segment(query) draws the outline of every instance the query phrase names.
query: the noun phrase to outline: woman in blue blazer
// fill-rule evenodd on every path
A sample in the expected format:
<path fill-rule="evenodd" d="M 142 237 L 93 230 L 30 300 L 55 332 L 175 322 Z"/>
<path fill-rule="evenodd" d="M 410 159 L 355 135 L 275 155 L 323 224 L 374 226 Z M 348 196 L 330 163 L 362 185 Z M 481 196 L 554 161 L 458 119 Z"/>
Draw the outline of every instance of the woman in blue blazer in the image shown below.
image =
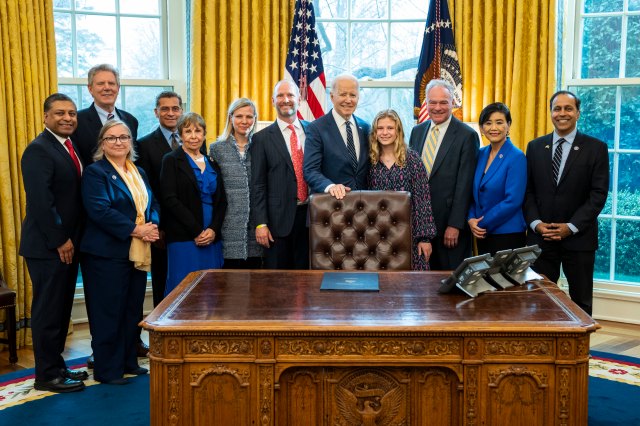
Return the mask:
<path fill-rule="evenodd" d="M 138 365 L 136 348 L 139 337 L 138 323 L 141 315 L 146 285 L 147 273 L 150 269 L 150 244 L 159 238 L 157 209 L 144 171 L 133 164 L 135 153 L 129 128 L 122 121 L 110 120 L 105 124 L 100 132 L 93 164 L 84 169 L 82 181 L 82 197 L 88 220 L 80 249 L 82 253 L 81 266 L 95 362 L 94 377 L 97 381 L 110 384 L 126 384 L 128 380 L 123 374 L 144 375 L 148 371 Z"/>
<path fill-rule="evenodd" d="M 503 103 L 494 103 L 485 107 L 480 114 L 479 123 L 482 134 L 489 140 L 490 145 L 479 150 L 473 185 L 473 198 L 468 217 L 468 222 L 477 242 L 478 254 L 491 253 L 525 246 L 526 225 L 523 214 L 522 208 L 526 187 L 527 164 L 525 155 L 513 145 L 508 135 L 512 120 L 509 109 Z"/>

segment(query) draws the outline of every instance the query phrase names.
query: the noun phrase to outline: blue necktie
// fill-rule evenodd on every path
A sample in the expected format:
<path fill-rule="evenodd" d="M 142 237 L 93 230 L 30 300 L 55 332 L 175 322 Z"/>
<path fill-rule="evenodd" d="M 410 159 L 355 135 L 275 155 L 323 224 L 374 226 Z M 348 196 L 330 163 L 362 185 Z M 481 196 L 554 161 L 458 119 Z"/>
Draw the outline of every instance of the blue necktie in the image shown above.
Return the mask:
<path fill-rule="evenodd" d="M 358 161 L 356 153 L 355 145 L 350 121 L 345 122 L 346 126 L 347 142 L 347 146 L 352 167 L 354 171 L 357 171 L 358 165 Z"/>

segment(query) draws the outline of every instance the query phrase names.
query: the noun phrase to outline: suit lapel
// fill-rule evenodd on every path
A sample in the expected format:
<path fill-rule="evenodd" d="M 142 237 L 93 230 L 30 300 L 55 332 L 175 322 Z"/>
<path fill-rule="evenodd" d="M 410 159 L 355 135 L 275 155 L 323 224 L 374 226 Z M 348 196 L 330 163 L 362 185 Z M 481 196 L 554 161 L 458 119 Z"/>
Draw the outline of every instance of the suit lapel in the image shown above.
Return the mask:
<path fill-rule="evenodd" d="M 166 153 L 172 152 L 172 150 L 165 138 L 159 126 L 154 133 L 154 145 L 155 145 L 154 149 L 158 154 L 161 160 Z"/>
<path fill-rule="evenodd" d="M 127 195 L 131 202 L 135 209 L 135 204 L 131 193 L 128 188 L 126 184 L 122 179 L 119 174 L 109 161 L 105 158 L 102 163 L 104 169 L 107 173 L 110 181 L 117 187 Z"/>
<path fill-rule="evenodd" d="M 542 139 L 543 144 L 541 148 L 542 148 L 540 155 L 542 156 L 541 167 L 541 171 L 543 174 L 543 176 L 547 176 L 548 181 L 550 182 L 552 187 L 556 187 L 556 183 L 553 178 L 552 156 L 553 154 L 553 134 L 549 134 Z"/>
<path fill-rule="evenodd" d="M 511 153 L 511 147 L 510 142 L 507 141 L 501 148 L 491 164 L 489 168 L 482 178 L 481 183 L 481 187 L 485 185 L 492 177 L 505 163 L 508 159 Z M 483 168 L 486 163 L 490 152 L 490 148 L 487 152 L 486 160 L 483 163 Z"/>
<path fill-rule="evenodd" d="M 284 138 L 276 120 L 271 126 L 270 125 L 268 130 L 270 133 L 270 140 L 273 141 L 272 144 L 273 149 L 280 155 L 290 169 L 295 174 L 291 157 L 287 147 L 287 143 Z"/>
<path fill-rule="evenodd" d="M 46 136 L 45 136 L 51 143 L 55 151 L 57 151 L 68 165 L 73 169 L 73 171 L 77 173 L 77 170 L 75 164 L 72 159 L 70 153 L 66 149 L 55 137 L 50 131 L 46 130 L 44 132 Z M 73 143 L 75 149 L 77 154 L 77 149 Z M 79 156 L 76 154 L 80 162 Z"/>
<path fill-rule="evenodd" d="M 361 123 L 360 119 L 354 116 L 354 120 L 356 124 L 358 131 L 359 140 L 360 148 L 360 155 L 358 163 L 358 169 L 360 170 L 369 160 L 367 153 L 369 152 L 368 147 L 368 136 L 364 130 Z"/>
<path fill-rule="evenodd" d="M 575 138 L 571 145 L 570 150 L 566 162 L 559 180 L 558 185 L 560 185 L 569 171 L 581 154 L 583 150 L 583 144 L 584 140 L 582 134 L 578 131 Z"/>
<path fill-rule="evenodd" d="M 192 167 L 188 159 L 186 153 L 181 148 L 177 155 L 177 163 L 180 170 L 186 175 L 193 186 L 198 190 L 196 178 Z"/>
<path fill-rule="evenodd" d="M 458 129 L 458 123 L 456 118 L 453 116 L 438 150 L 431 170 L 430 177 L 434 175 L 437 171 L 442 163 L 444 158 L 451 147 L 455 139 L 456 134 Z"/>

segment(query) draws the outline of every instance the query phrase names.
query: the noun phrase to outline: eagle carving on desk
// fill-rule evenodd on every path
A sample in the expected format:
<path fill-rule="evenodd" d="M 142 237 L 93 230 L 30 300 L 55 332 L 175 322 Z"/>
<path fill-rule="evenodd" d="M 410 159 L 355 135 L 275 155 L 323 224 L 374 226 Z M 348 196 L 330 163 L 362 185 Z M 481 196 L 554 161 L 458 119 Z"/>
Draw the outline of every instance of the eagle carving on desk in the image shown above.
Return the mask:
<path fill-rule="evenodd" d="M 336 387 L 336 404 L 341 415 L 348 425 L 361 426 L 389 426 L 397 424 L 404 424 L 404 421 L 397 422 L 396 418 L 400 411 L 401 405 L 404 398 L 404 393 L 401 388 L 397 386 L 388 391 L 376 386 L 372 383 L 360 383 L 354 387 L 353 392 L 341 386 Z"/>

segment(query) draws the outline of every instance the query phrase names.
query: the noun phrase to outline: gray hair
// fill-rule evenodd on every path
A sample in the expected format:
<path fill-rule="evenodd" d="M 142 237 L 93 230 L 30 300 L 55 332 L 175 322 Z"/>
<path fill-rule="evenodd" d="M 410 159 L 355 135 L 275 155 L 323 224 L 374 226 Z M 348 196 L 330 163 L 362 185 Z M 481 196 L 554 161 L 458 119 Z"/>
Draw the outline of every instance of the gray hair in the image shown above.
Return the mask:
<path fill-rule="evenodd" d="M 350 80 L 355 81 L 358 92 L 360 88 L 358 79 L 354 76 L 351 74 L 345 73 L 337 76 L 335 78 L 332 82 L 330 93 L 334 93 L 335 90 L 339 81 L 344 80 Z"/>
<path fill-rule="evenodd" d="M 88 71 L 88 85 L 91 86 L 93 82 L 96 73 L 103 71 L 105 71 L 113 73 L 115 77 L 117 85 L 120 86 L 120 80 L 119 71 L 113 65 L 104 63 L 106 64 L 100 64 L 93 67 Z"/>
<path fill-rule="evenodd" d="M 251 106 L 253 110 L 254 114 L 254 120 L 257 121 L 258 117 L 257 109 L 255 103 L 251 100 L 247 98 L 240 98 L 235 100 L 230 104 L 228 109 L 225 127 L 222 134 L 218 137 L 218 141 L 223 141 L 228 139 L 233 132 L 232 117 L 236 110 L 247 106 Z M 255 130 L 255 123 L 248 136 L 250 138 L 253 134 Z"/>
<path fill-rule="evenodd" d="M 428 102 L 429 97 L 428 94 L 431 89 L 435 87 L 441 87 L 447 90 L 449 93 L 452 103 L 454 103 L 455 99 L 455 89 L 448 81 L 441 79 L 432 79 L 427 85 L 425 91 L 425 98 Z"/>
<path fill-rule="evenodd" d="M 120 120 L 108 120 L 102 127 L 98 136 L 97 145 L 93 157 L 93 161 L 98 161 L 104 158 L 104 140 L 103 142 L 104 135 L 108 130 L 116 126 L 120 125 L 124 127 L 131 138 L 131 133 L 131 132 L 127 124 Z M 135 149 L 135 141 L 131 139 L 130 144 L 130 149 L 126 159 L 134 161 L 138 158 Z"/>

